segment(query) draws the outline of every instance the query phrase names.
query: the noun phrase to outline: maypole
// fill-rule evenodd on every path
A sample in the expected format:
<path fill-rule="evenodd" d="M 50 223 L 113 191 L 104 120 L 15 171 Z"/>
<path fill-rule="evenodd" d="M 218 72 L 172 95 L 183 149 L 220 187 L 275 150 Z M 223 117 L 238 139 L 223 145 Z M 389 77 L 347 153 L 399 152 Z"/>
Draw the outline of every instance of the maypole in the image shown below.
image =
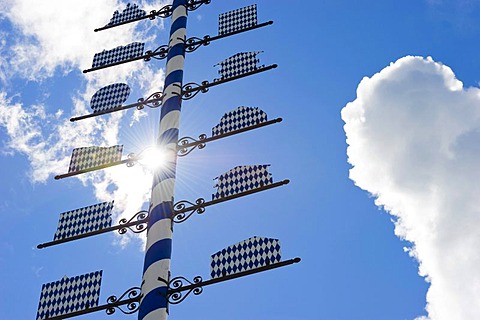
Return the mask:
<path fill-rule="evenodd" d="M 157 147 L 167 155 L 165 164 L 155 168 L 151 197 L 146 249 L 141 290 L 142 294 L 138 316 L 138 320 L 157 319 L 167 319 L 168 309 L 167 293 L 169 280 L 173 229 L 172 221 L 173 217 L 173 203 L 176 173 L 177 147 L 181 106 L 182 102 L 180 89 L 183 81 L 183 71 L 185 55 L 185 46 L 187 17 L 186 0 L 174 0 L 172 7 L 172 22 L 170 31 L 169 48 L 167 57 L 163 104 L 161 111 Z"/>
<path fill-rule="evenodd" d="M 210 206 L 287 185 L 289 180 L 274 181 L 268 164 L 242 164 L 217 175 L 211 200 L 200 198 L 191 201 L 185 200 L 174 202 L 177 158 L 186 156 L 196 149 L 204 149 L 208 143 L 282 122 L 282 118 L 269 119 L 266 112 L 258 107 L 239 106 L 225 113 L 211 130 L 211 134 L 201 133 L 198 138 L 186 137 L 179 138 L 180 114 L 183 100 L 193 99 L 198 93 L 208 93 L 211 88 L 277 68 L 277 64 L 261 65 L 258 55 L 264 51 L 241 51 L 215 64 L 219 69 L 217 78 L 183 84 L 184 56 L 221 39 L 272 25 L 273 21 L 257 22 L 257 5 L 253 4 L 220 14 L 218 18 L 218 35 L 186 38 L 187 13 L 205 4 L 209 4 L 211 0 L 174 0 L 172 4 L 148 13 L 134 4 L 128 4 L 122 12 L 115 11 L 109 23 L 103 27 L 95 29 L 96 32 L 143 20 L 171 17 L 171 25 L 169 43 L 161 45 L 152 50 L 145 50 L 145 43 L 136 42 L 95 53 L 91 68 L 82 71 L 86 73 L 140 60 L 146 61 L 166 59 L 166 76 L 162 91 L 154 92 L 131 103 L 123 104 L 128 100 L 131 90 L 127 83 L 113 83 L 101 88 L 94 94 L 90 102 L 93 113 L 70 118 L 72 122 L 133 108 L 140 109 L 147 107 L 161 111 L 157 138 L 154 146 L 157 166 L 153 168 L 153 181 L 149 208 L 135 213 L 130 219 L 122 218 L 113 226 L 112 212 L 115 200 L 95 204 L 61 213 L 53 241 L 38 244 L 38 248 L 45 248 L 113 231 L 123 234 L 129 231 L 136 233 L 147 231 L 147 236 L 142 281 L 140 286 L 131 287 L 119 295 L 109 295 L 104 303 L 100 304 L 100 293 L 103 271 L 99 270 L 72 277 L 65 276 L 57 281 L 46 283 L 42 286 L 36 320 L 61 320 L 104 310 L 108 316 L 120 311 L 125 314 L 138 313 L 138 320 L 167 320 L 170 305 L 180 304 L 189 294 L 200 295 L 204 287 L 246 276 L 298 263 L 300 258 L 282 260 L 281 247 L 279 239 L 256 235 L 223 248 L 211 255 L 210 279 L 196 276 L 191 280 L 181 275 L 171 276 L 170 270 L 172 246 L 173 224 L 183 223 L 195 214 L 202 214 Z M 85 146 L 73 149 L 68 172 L 54 177 L 58 180 L 123 164 L 130 167 L 146 158 L 148 153 L 146 149 L 137 154 L 131 153 L 123 157 L 123 145 L 109 146 Z"/>

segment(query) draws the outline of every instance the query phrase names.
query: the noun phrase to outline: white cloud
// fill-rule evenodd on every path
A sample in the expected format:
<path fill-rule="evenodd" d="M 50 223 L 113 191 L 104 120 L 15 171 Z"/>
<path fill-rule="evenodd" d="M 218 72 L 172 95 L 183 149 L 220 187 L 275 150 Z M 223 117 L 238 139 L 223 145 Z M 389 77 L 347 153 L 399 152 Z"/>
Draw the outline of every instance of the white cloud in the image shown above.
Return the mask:
<path fill-rule="evenodd" d="M 480 245 L 480 172 L 477 167 L 480 156 L 480 90 L 476 88 L 464 88 L 450 68 L 427 58 L 409 56 L 398 60 L 370 78 L 364 78 L 358 86 L 356 100 L 346 105 L 342 112 L 348 144 L 348 159 L 352 166 L 350 177 L 358 186 L 376 197 L 375 204 L 383 207 L 395 217 L 395 234 L 413 244 L 407 251 L 420 262 L 419 272 L 430 284 L 426 298 L 428 318 L 433 320 L 456 319 L 480 319 L 480 253 L 478 249 Z"/>
<path fill-rule="evenodd" d="M 16 29 L 18 36 L 9 53 L 13 57 L 12 61 L 11 70 L 19 73 L 23 76 L 34 80 L 39 76 L 45 77 L 51 76 L 57 67 L 62 67 L 69 71 L 75 66 L 86 65 L 91 62 L 92 54 L 101 50 L 103 45 L 109 46 L 118 45 L 120 39 L 124 41 L 128 32 L 123 30 L 122 34 L 117 33 L 111 34 L 93 34 L 93 27 L 103 25 L 108 21 L 110 12 L 117 2 L 113 0 L 99 2 L 90 0 L 84 1 L 71 1 L 51 0 L 39 2 L 34 0 L 6 0 L 4 14 Z"/>
<path fill-rule="evenodd" d="M 66 162 L 65 158 L 61 156 L 62 146 L 52 146 L 47 152 L 47 144 L 53 143 L 50 137 L 46 136 L 42 127 L 42 122 L 45 127 L 51 122 L 53 117 L 47 115 L 43 106 L 33 106 L 26 110 L 19 103 L 13 104 L 7 98 L 5 93 L 0 92 L 0 125 L 6 129 L 9 139 L 6 143 L 7 150 L 1 150 L 5 153 L 20 152 L 27 155 L 32 165 L 31 179 L 36 182 L 45 181 L 52 170 L 56 170 Z"/>
<path fill-rule="evenodd" d="M 20 74 L 24 77 L 33 80 L 52 76 L 54 71 L 59 68 L 66 72 L 70 71 L 77 67 L 81 69 L 88 68 L 91 64 L 94 54 L 105 49 L 110 49 L 136 41 L 148 42 L 155 38 L 146 36 L 148 29 L 162 27 L 162 20 L 156 19 L 154 23 L 145 24 L 145 29 L 141 32 L 136 32 L 135 27 L 138 23 L 129 24 L 106 31 L 93 33 L 94 29 L 107 24 L 115 10 L 122 10 L 125 6 L 116 0 L 99 1 L 91 0 L 74 0 L 70 1 L 54 0 L 39 1 L 31 0 L 7 0 L 1 9 L 1 14 L 8 18 L 17 31 L 15 42 L 7 53 L 12 58 L 9 62 L 10 70 Z M 109 70 L 119 70 L 118 67 Z M 130 66 L 129 71 L 133 70 Z"/>
<path fill-rule="evenodd" d="M 5 0 L 0 5 L 0 17 L 7 20 L 12 29 L 0 34 L 0 54 L 4 59 L 0 59 L 0 79 L 5 85 L 0 94 L 0 126 L 6 129 L 7 137 L 2 139 L 3 146 L 1 150 L 4 156 L 19 153 L 28 157 L 31 167 L 28 174 L 33 182 L 45 183 L 55 175 L 67 171 L 72 148 L 93 145 L 106 146 L 120 144 L 119 135 L 123 117 L 128 113 L 122 112 L 72 123 L 67 120 L 72 116 L 91 113 L 86 106 L 93 94 L 102 87 L 112 83 L 125 82 L 131 87 L 140 89 L 145 97 L 162 89 L 164 75 L 163 70 L 154 65 L 141 61 L 122 65 L 86 74 L 83 83 L 79 82 L 78 91 L 71 94 L 71 108 L 49 112 L 53 107 L 42 103 L 27 107 L 13 81 L 26 82 L 33 81 L 41 85 L 46 78 L 61 82 L 63 76 L 73 72 L 79 74 L 81 70 L 90 68 L 94 54 L 105 49 L 110 49 L 136 41 L 146 42 L 146 50 L 160 45 L 157 40 L 158 29 L 163 29 L 163 19 L 145 22 L 138 28 L 136 23 L 96 33 L 92 30 L 108 23 L 114 11 L 123 9 L 125 5 L 116 0 L 99 1 L 91 0 L 47 0 L 43 1 L 27 0 Z M 115 219 L 131 217 L 136 212 L 144 208 L 149 196 L 151 184 L 151 175 L 138 165 L 132 168 L 118 167 L 77 177 L 85 184 L 93 186 L 95 195 L 101 201 L 115 199 Z M 144 1 L 139 5 L 148 12 L 153 9 L 159 9 L 165 5 L 165 1 Z M 136 125 L 145 113 L 135 112 L 130 121 L 131 126 Z M 129 146 L 139 153 L 142 146 Z M 124 236 L 122 243 L 129 238 Z M 130 97 L 135 100 L 141 97 Z"/>

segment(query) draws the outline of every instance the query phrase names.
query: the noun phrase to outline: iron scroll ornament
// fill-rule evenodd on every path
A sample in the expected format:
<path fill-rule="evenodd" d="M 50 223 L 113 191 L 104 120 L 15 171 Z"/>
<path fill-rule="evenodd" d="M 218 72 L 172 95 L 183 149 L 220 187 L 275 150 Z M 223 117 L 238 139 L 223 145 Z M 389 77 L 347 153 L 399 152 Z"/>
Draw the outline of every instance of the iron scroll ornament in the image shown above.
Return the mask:
<path fill-rule="evenodd" d="M 168 302 L 171 304 L 178 304 L 185 300 L 189 294 L 193 292 L 194 295 L 200 295 L 203 291 L 201 284 L 203 280 L 201 276 L 197 276 L 193 279 L 193 283 L 184 277 L 179 276 L 172 279 L 169 283 L 168 288 L 171 293 L 168 294 Z M 189 287 L 189 289 L 184 291 L 175 291 L 178 290 L 182 290 L 183 287 Z M 198 284 L 200 286 L 194 286 Z"/>
<path fill-rule="evenodd" d="M 195 213 L 199 214 L 203 214 L 205 211 L 205 207 L 202 205 L 206 203 L 204 198 L 197 198 L 199 199 L 195 200 L 195 204 L 191 202 L 186 200 L 180 201 L 174 204 L 174 210 L 176 211 L 180 211 L 184 209 L 185 209 L 187 204 L 193 206 L 192 210 L 188 213 L 183 212 L 175 214 L 172 220 L 173 220 L 174 223 L 181 223 L 185 221 Z"/>
<path fill-rule="evenodd" d="M 205 93 L 209 91 L 209 81 L 206 80 L 201 82 L 201 84 L 195 83 L 196 82 L 191 82 L 186 84 L 182 87 L 183 97 L 182 95 L 182 100 L 187 100 L 191 99 L 201 92 L 201 93 Z"/>
<path fill-rule="evenodd" d="M 188 11 L 193 11 L 197 9 L 204 4 L 210 4 L 211 2 L 211 0 L 188 0 L 187 3 L 186 7 Z"/>
<path fill-rule="evenodd" d="M 150 15 L 147 17 L 151 20 L 153 20 L 157 17 L 164 18 L 170 17 L 171 16 L 173 12 L 172 9 L 172 5 L 167 5 L 158 10 L 152 10 L 150 11 Z"/>
<path fill-rule="evenodd" d="M 167 45 L 163 45 L 153 50 L 149 50 L 145 52 L 145 56 L 144 61 L 149 61 L 153 58 L 157 60 L 161 60 L 166 58 L 168 54 L 169 48 L 169 46 Z"/>
<path fill-rule="evenodd" d="M 203 39 L 196 37 L 192 37 L 186 40 L 185 43 L 185 51 L 190 53 L 195 51 L 200 47 L 203 45 L 204 46 L 206 46 L 210 44 L 211 37 L 208 35 L 207 35 L 203 37 Z"/>
<path fill-rule="evenodd" d="M 128 230 L 126 229 L 128 229 L 135 233 L 140 233 L 146 230 L 147 229 L 146 227 L 149 219 L 149 215 L 148 211 L 144 210 L 141 211 L 137 212 L 133 217 L 128 220 L 124 218 L 119 221 L 119 225 L 125 225 L 130 224 L 132 221 L 137 220 L 135 221 L 139 223 L 138 224 L 126 226 L 119 229 L 118 232 L 120 234 L 125 234 Z"/>
<path fill-rule="evenodd" d="M 172 5 L 167 5 L 158 10 L 154 10 L 150 11 L 150 15 L 147 17 L 151 20 L 154 20 L 156 17 L 165 18 L 169 17 L 173 14 Z M 204 4 L 208 4 L 212 1 L 210 0 L 188 0 L 186 5 L 187 11 L 191 11 L 195 10 Z"/>
<path fill-rule="evenodd" d="M 188 100 L 194 97 L 199 93 L 205 93 L 209 91 L 209 88 L 218 85 L 229 82 L 266 71 L 279 67 L 277 64 L 271 64 L 273 65 L 256 67 L 254 70 L 243 73 L 225 78 L 215 78 L 211 84 L 207 79 L 200 84 L 193 82 L 188 83 L 182 86 L 175 84 L 173 85 L 181 89 L 181 93 L 177 93 L 182 96 L 182 100 Z"/>
<path fill-rule="evenodd" d="M 138 156 L 134 153 L 128 153 L 126 161 L 127 159 L 126 166 L 128 167 L 132 167 L 136 164 L 138 160 Z"/>
<path fill-rule="evenodd" d="M 106 311 L 107 315 L 111 315 L 116 312 L 116 308 L 125 314 L 132 314 L 139 310 L 139 301 L 141 297 L 141 287 L 133 287 L 129 289 L 118 298 L 114 295 L 107 298 L 107 307 Z M 126 310 L 123 309 L 118 303 L 123 301 L 124 299 L 126 303 Z"/>
<path fill-rule="evenodd" d="M 139 105 L 136 106 L 137 110 L 141 110 L 146 106 L 152 108 L 156 108 L 162 105 L 164 95 L 163 92 L 155 92 L 145 99 L 146 98 L 140 98 L 137 100 Z"/>
<path fill-rule="evenodd" d="M 198 138 L 198 140 L 191 137 L 185 137 L 179 140 L 177 147 L 178 149 L 178 156 L 180 157 L 185 156 L 191 153 L 194 149 L 199 148 L 197 149 L 202 149 L 206 147 L 206 143 L 202 143 L 200 142 L 208 138 L 206 134 L 201 134 Z"/>

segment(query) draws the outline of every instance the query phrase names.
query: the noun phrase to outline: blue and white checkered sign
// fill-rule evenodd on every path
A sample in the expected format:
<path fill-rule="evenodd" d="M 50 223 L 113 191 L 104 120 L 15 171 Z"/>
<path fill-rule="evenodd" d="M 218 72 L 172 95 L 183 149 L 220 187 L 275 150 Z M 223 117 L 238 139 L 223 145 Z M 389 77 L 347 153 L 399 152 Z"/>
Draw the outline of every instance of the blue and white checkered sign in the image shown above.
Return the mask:
<path fill-rule="evenodd" d="M 274 239 L 255 236 L 226 248 L 218 252 L 211 256 L 211 278 L 217 278 L 222 277 L 253 269 L 271 264 L 276 263 L 281 261 L 281 256 L 280 243 L 278 239 Z"/>
<path fill-rule="evenodd" d="M 138 8 L 138 5 L 134 4 L 132 5 L 128 2 L 126 9 L 123 10 L 121 14 L 117 11 L 114 12 L 113 16 L 107 26 L 115 25 L 133 20 L 137 18 L 140 18 L 146 15 L 145 11 Z"/>
<path fill-rule="evenodd" d="M 259 188 L 274 182 L 268 170 L 269 165 L 247 165 L 245 166 L 238 166 L 223 174 L 216 178 L 217 182 L 214 187 L 217 187 L 217 192 L 212 195 L 212 200 L 218 199 Z"/>
<path fill-rule="evenodd" d="M 103 87 L 99 90 L 93 95 L 91 100 L 90 105 L 94 113 L 110 110 L 120 107 L 122 103 L 126 101 L 130 94 L 130 88 L 127 84 L 121 83 L 117 83 Z"/>
<path fill-rule="evenodd" d="M 116 145 L 109 147 L 99 147 L 95 146 L 87 147 L 75 148 L 72 152 L 72 154 L 68 172 L 76 172 L 82 170 L 107 164 L 121 160 L 122 153 L 123 149 L 123 145 Z"/>
<path fill-rule="evenodd" d="M 134 42 L 125 46 L 120 46 L 116 48 L 109 50 L 105 50 L 99 53 L 95 53 L 93 61 L 92 68 L 100 67 L 105 65 L 109 65 L 113 63 L 124 61 L 130 59 L 136 58 L 142 56 L 144 51 L 144 43 Z"/>
<path fill-rule="evenodd" d="M 54 240 L 59 240 L 72 237 L 77 235 L 89 233 L 112 226 L 111 211 L 113 208 L 114 201 L 110 202 L 105 202 L 74 210 L 61 213 L 58 224 L 57 230 L 54 236 Z"/>
<path fill-rule="evenodd" d="M 212 136 L 215 136 L 227 133 L 241 129 L 250 127 L 267 121 L 267 114 L 263 111 L 256 107 L 254 108 L 241 106 L 236 109 L 225 114 L 221 119 L 219 124 L 212 128 Z"/>
<path fill-rule="evenodd" d="M 238 31 L 257 25 L 257 8 L 256 4 L 220 14 L 219 17 L 219 35 L 227 34 L 233 32 Z"/>
<path fill-rule="evenodd" d="M 238 53 L 216 64 L 215 66 L 219 66 L 221 67 L 219 71 L 220 79 L 226 79 L 253 71 L 254 71 L 258 68 L 257 63 L 259 63 L 259 60 L 256 55 L 264 51 L 258 51 L 256 52 L 244 52 Z"/>
<path fill-rule="evenodd" d="M 57 316 L 65 315 L 74 312 L 79 311 L 98 306 L 102 276 L 102 270 L 70 278 L 65 277 L 59 281 L 43 284 L 36 319 L 42 320 Z"/>

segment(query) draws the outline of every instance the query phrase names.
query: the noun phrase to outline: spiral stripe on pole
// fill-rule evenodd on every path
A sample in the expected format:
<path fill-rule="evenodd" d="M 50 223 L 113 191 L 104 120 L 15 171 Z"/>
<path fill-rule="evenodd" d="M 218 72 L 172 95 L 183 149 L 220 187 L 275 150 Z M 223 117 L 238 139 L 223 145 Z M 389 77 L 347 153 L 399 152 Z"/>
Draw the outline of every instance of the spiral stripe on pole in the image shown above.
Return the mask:
<path fill-rule="evenodd" d="M 181 90 L 183 79 L 183 70 L 185 54 L 185 46 L 187 17 L 186 0 L 174 0 L 172 7 L 172 23 L 170 32 L 169 51 L 166 66 L 166 75 L 164 87 L 164 97 L 162 105 L 157 143 L 168 156 L 167 164 L 156 170 L 153 180 L 146 248 L 142 286 L 142 297 L 140 303 L 138 320 L 163 320 L 168 318 L 167 283 L 157 280 L 160 278 L 169 281 L 170 265 L 172 242 L 172 211 L 175 185 L 178 131 L 181 107 Z"/>

